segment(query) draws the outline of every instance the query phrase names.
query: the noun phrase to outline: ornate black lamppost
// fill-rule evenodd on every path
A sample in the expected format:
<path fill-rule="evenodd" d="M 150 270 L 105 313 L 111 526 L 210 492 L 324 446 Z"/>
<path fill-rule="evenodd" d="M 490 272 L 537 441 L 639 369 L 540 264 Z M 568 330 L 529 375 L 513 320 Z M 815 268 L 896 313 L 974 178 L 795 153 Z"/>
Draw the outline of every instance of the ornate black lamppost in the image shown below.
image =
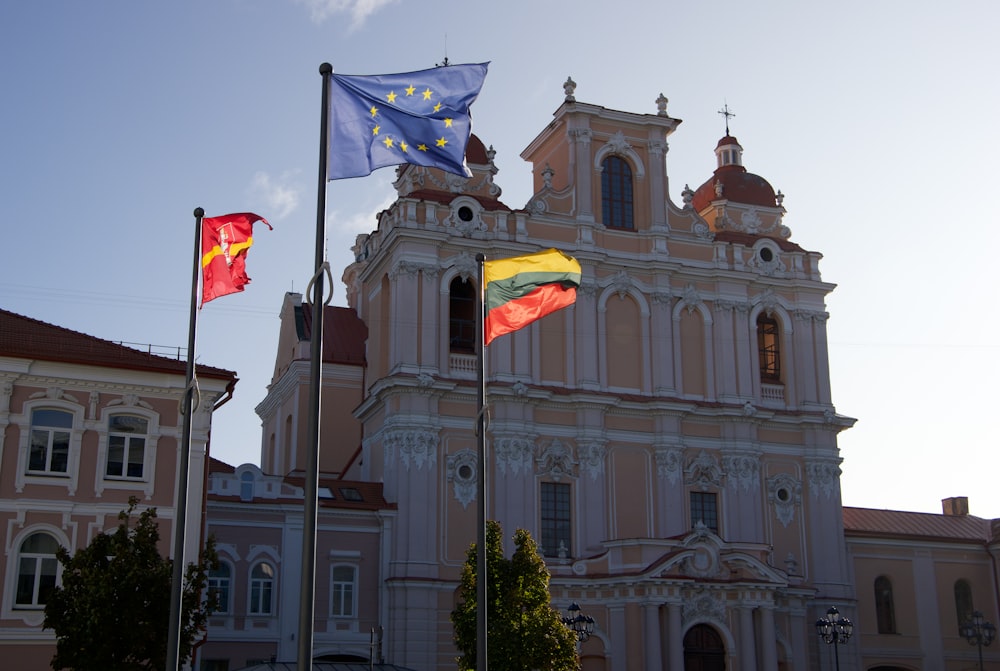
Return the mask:
<path fill-rule="evenodd" d="M 990 622 L 985 620 L 981 611 L 973 611 L 971 620 L 960 627 L 960 635 L 964 637 L 970 644 L 978 646 L 979 666 L 980 671 L 983 671 L 983 662 L 982 647 L 989 646 L 994 639 L 996 634 L 996 626 Z"/>
<path fill-rule="evenodd" d="M 835 662 L 837 671 L 839 671 L 839 657 L 838 646 L 847 642 L 853 633 L 853 623 L 847 618 L 841 617 L 836 607 L 832 607 L 826 612 L 827 617 L 818 619 L 815 625 L 817 633 L 824 642 L 834 646 Z"/>
<path fill-rule="evenodd" d="M 591 616 L 583 614 L 579 605 L 574 602 L 568 607 L 566 616 L 562 618 L 563 624 L 570 628 L 576 635 L 579 642 L 584 642 L 591 636 L 594 630 L 595 622 Z"/>

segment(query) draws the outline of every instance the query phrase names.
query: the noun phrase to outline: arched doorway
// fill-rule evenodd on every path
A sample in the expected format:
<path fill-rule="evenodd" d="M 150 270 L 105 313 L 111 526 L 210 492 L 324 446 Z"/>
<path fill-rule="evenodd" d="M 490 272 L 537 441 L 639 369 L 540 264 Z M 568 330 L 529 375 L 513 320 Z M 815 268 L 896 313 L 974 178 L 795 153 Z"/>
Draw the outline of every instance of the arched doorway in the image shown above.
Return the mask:
<path fill-rule="evenodd" d="M 709 625 L 699 624 L 691 628 L 685 635 L 683 640 L 684 654 L 684 671 L 725 671 L 725 648 L 722 638 L 716 630 Z"/>

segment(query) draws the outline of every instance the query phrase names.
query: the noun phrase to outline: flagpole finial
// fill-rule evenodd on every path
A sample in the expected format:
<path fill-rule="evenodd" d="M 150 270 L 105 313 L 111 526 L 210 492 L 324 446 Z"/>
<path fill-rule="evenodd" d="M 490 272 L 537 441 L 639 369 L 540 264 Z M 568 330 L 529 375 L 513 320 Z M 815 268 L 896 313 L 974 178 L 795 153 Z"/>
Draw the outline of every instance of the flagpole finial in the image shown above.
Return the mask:
<path fill-rule="evenodd" d="M 204 217 L 204 209 L 200 207 L 196 207 L 193 212 L 193 213 L 196 218 L 200 218 Z"/>
<path fill-rule="evenodd" d="M 322 75 L 326 75 L 333 72 L 332 64 L 325 62 L 319 66 L 319 73 Z"/>

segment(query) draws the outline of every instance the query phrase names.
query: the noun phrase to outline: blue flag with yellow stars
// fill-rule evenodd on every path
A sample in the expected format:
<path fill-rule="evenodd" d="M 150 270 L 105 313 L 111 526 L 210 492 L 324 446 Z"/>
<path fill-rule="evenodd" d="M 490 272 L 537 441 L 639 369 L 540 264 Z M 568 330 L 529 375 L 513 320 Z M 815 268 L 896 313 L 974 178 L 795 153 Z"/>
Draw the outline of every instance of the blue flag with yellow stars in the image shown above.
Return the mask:
<path fill-rule="evenodd" d="M 379 168 L 407 163 L 422 166 L 433 167 L 464 176 L 472 176 L 465 163 L 465 151 L 471 132 L 471 105 L 478 97 L 487 71 L 488 63 L 444 66 L 410 73 L 364 76 L 330 74 L 330 80 L 327 179 L 332 180 L 365 176 Z"/>

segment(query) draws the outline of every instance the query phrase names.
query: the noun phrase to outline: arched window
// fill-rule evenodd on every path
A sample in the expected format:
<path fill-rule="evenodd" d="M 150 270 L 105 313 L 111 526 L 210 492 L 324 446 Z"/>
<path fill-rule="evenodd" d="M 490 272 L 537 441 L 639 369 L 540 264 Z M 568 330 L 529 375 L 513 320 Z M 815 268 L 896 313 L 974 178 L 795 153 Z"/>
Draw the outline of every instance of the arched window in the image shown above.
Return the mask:
<path fill-rule="evenodd" d="M 56 539 L 48 533 L 36 532 L 28 536 L 21 544 L 18 557 L 18 572 L 15 602 L 15 609 L 34 609 L 43 608 L 51 591 L 55 588 L 58 574 L 58 562 L 56 555 L 59 545 Z"/>
<path fill-rule="evenodd" d="M 724 671 L 726 667 L 725 662 L 725 648 L 722 638 L 714 628 L 705 624 L 695 624 L 685 635 L 683 641 L 684 669 L 697 669 L 701 671 Z"/>
<path fill-rule="evenodd" d="M 476 292 L 473 283 L 461 277 L 457 277 L 450 283 L 449 300 L 449 347 L 451 352 L 466 353 L 475 353 L 476 327 Z"/>
<path fill-rule="evenodd" d="M 757 337 L 759 358 L 760 376 L 763 382 L 777 383 L 781 381 L 781 358 L 779 325 L 776 319 L 762 312 L 757 319 Z"/>
<path fill-rule="evenodd" d="M 42 408 L 31 411 L 30 448 L 27 472 L 37 474 L 54 474 L 65 475 L 68 471 L 70 436 L 73 423 L 73 415 L 68 412 L 56 409 Z"/>
<path fill-rule="evenodd" d="M 351 565 L 340 564 L 332 567 L 331 579 L 331 615 L 335 617 L 355 617 L 355 601 L 357 573 L 356 568 Z"/>
<path fill-rule="evenodd" d="M 602 186 L 602 221 L 605 226 L 610 228 L 634 230 L 633 213 L 633 190 L 632 171 L 628 162 L 621 157 L 612 155 L 605 158 L 602 162 L 601 182 Z"/>
<path fill-rule="evenodd" d="M 208 578 L 208 590 L 210 595 L 214 595 L 217 600 L 217 608 L 216 613 L 221 614 L 226 614 L 230 613 L 231 603 L 231 584 L 232 570 L 230 564 L 220 560 L 218 568 L 210 571 Z"/>
<path fill-rule="evenodd" d="M 885 576 L 879 576 L 874 583 L 877 630 L 879 634 L 890 634 L 897 633 L 894 612 L 894 604 L 892 586 L 890 579 Z"/>
<path fill-rule="evenodd" d="M 968 581 L 961 579 L 954 584 L 954 594 L 957 617 L 959 628 L 971 622 L 974 609 L 971 587 Z"/>
<path fill-rule="evenodd" d="M 142 478 L 144 474 L 145 453 L 146 441 L 148 430 L 148 421 L 144 418 L 131 415 L 110 415 L 108 422 L 108 445 L 106 469 L 106 476 L 113 478 Z"/>
<path fill-rule="evenodd" d="M 268 615 L 272 614 L 274 579 L 274 568 L 268 562 L 263 562 L 254 566 L 251 572 L 250 585 L 250 597 L 249 614 L 254 615 Z"/>

